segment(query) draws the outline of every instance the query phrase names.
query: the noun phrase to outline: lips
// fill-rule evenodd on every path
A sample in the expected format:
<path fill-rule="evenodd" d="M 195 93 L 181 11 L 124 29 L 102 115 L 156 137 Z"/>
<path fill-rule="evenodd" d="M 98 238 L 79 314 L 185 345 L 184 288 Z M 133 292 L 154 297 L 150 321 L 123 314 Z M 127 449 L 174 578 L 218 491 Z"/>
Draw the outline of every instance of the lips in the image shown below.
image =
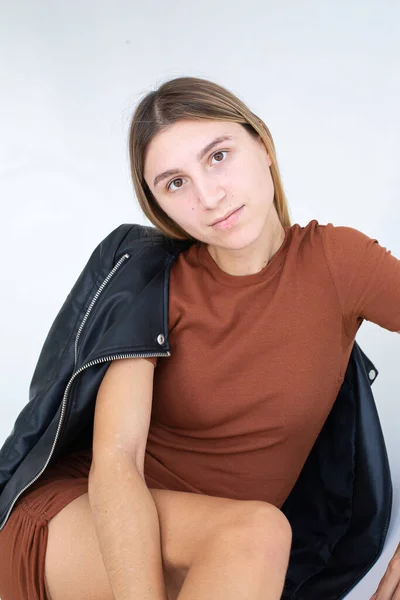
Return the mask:
<path fill-rule="evenodd" d="M 219 219 L 218 219 L 212 223 L 211 222 L 211 226 L 212 226 L 226 219 L 243 207 L 237 207 L 239 208 L 235 209 L 227 214 L 223 217 Z"/>

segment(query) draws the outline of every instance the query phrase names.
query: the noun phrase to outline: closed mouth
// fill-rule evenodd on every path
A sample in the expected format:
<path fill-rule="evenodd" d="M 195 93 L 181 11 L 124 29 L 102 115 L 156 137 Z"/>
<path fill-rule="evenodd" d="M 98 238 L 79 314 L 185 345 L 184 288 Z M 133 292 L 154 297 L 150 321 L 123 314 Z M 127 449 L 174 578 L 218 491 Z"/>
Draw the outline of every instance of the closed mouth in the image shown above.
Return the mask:
<path fill-rule="evenodd" d="M 212 223 L 211 222 L 211 227 L 212 226 L 223 221 L 232 215 L 243 207 L 245 205 L 243 205 L 235 209 L 222 218 L 217 220 Z"/>

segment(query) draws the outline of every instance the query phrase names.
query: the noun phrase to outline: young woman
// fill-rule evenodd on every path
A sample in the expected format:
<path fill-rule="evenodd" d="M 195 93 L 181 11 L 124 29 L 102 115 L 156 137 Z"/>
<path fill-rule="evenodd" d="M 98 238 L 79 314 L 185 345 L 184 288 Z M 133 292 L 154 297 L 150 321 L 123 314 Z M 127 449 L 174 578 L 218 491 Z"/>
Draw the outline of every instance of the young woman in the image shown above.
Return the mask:
<path fill-rule="evenodd" d="M 365 318 L 393 331 L 400 331 L 400 261 L 373 239 L 352 228 L 318 224 L 315 219 L 305 226 L 291 224 L 271 135 L 266 125 L 229 91 L 209 81 L 188 77 L 169 81 L 143 98 L 133 115 L 129 142 L 133 183 L 140 206 L 161 235 L 154 235 L 145 227 L 119 227 L 98 246 L 62 308 L 46 340 L 31 384 L 31 400 L 0 453 L 0 595 L 3 600 L 134 600 L 196 599 L 269 600 L 281 598 L 291 545 L 291 526 L 281 510 L 332 408 L 340 388 L 359 327 Z M 399 595 L 398 551 L 380 586 L 380 598 L 394 600 Z M 168 239 L 173 241 L 180 252 L 169 251 Z M 151 290 L 163 289 L 163 298 Z"/>

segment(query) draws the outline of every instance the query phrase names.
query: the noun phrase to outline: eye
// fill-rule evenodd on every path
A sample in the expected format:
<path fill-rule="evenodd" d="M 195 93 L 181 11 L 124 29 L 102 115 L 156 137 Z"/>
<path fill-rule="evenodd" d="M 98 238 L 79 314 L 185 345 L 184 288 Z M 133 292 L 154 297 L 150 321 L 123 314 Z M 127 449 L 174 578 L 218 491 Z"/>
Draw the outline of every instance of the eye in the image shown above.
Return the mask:
<path fill-rule="evenodd" d="M 219 154 L 225 154 L 228 152 L 226 151 L 219 151 L 215 152 L 212 156 L 213 157 Z M 224 162 L 220 160 L 218 161 L 216 162 Z"/>
<path fill-rule="evenodd" d="M 173 191 L 175 190 L 171 190 L 171 184 L 173 184 L 177 181 L 181 181 L 185 178 L 175 178 L 168 183 L 166 187 L 168 191 Z M 216 152 L 212 154 L 212 158 L 219 154 L 227 154 L 228 151 L 223 151 L 219 150 L 221 151 L 216 151 Z M 179 185 L 175 187 L 179 190 L 182 186 L 183 185 Z M 222 160 L 217 160 L 217 163 L 222 162 L 224 161 Z"/>
<path fill-rule="evenodd" d="M 177 181 L 182 181 L 183 178 L 177 178 L 171 181 L 171 182 L 166 185 L 168 191 L 173 191 L 170 186 L 176 182 Z M 182 186 L 180 185 L 176 187 L 178 189 Z"/>

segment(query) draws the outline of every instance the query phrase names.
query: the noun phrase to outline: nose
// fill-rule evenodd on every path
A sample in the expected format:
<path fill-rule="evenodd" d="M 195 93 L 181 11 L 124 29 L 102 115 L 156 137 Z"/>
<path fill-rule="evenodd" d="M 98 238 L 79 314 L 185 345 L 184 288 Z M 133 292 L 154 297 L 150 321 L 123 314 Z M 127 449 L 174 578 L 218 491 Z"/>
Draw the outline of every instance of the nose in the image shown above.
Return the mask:
<path fill-rule="evenodd" d="M 225 191 L 218 182 L 210 177 L 204 177 L 197 180 L 195 188 L 197 197 L 199 202 L 204 208 L 213 209 L 218 206 L 220 202 L 225 196 Z"/>

